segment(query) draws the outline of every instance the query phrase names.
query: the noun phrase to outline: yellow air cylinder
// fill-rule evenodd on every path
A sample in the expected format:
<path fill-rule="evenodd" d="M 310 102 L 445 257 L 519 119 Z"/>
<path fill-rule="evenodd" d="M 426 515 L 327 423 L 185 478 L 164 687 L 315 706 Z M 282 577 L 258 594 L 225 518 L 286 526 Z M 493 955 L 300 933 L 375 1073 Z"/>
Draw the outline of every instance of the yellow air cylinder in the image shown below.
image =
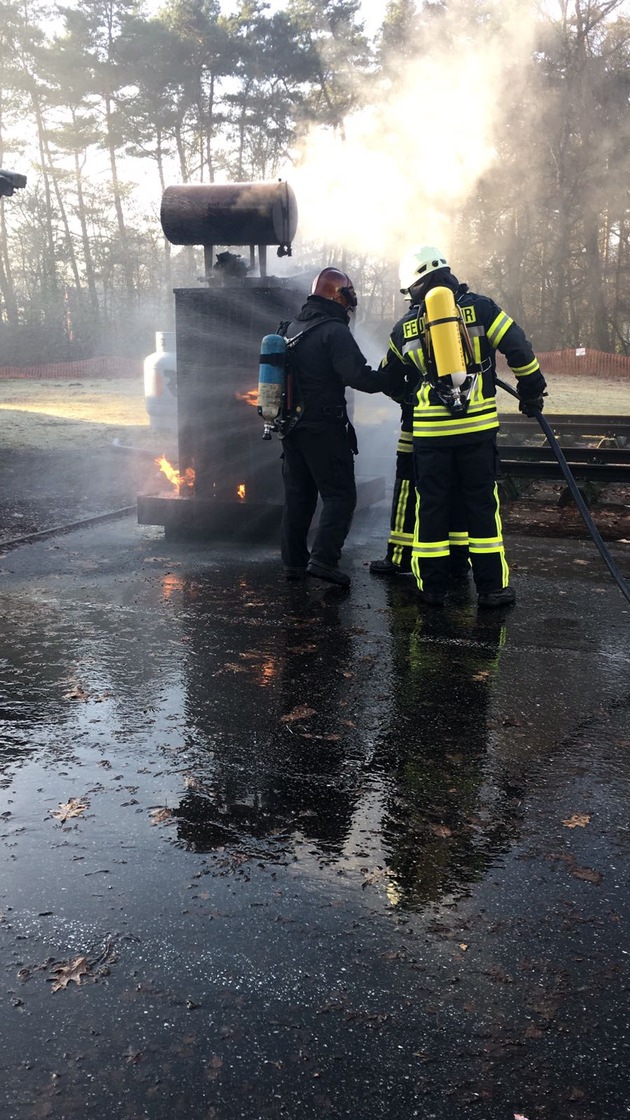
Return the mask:
<path fill-rule="evenodd" d="M 426 329 L 429 334 L 436 367 L 439 378 L 450 377 L 453 387 L 459 387 L 467 378 L 467 366 L 460 332 L 461 320 L 452 289 L 442 286 L 437 286 L 429 291 L 426 296 Z"/>

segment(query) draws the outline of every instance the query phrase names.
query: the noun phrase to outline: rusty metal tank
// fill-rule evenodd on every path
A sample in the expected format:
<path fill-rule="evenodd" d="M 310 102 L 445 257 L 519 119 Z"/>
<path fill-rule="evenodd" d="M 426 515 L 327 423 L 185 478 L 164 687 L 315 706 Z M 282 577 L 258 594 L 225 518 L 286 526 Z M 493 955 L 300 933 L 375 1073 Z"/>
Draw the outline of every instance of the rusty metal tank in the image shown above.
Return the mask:
<path fill-rule="evenodd" d="M 291 244 L 297 228 L 297 205 L 294 193 L 287 182 L 280 181 L 221 184 L 181 185 L 167 187 L 163 195 L 161 209 L 161 224 L 166 237 L 173 245 L 252 245 L 263 246 L 276 245 L 290 256 Z"/>

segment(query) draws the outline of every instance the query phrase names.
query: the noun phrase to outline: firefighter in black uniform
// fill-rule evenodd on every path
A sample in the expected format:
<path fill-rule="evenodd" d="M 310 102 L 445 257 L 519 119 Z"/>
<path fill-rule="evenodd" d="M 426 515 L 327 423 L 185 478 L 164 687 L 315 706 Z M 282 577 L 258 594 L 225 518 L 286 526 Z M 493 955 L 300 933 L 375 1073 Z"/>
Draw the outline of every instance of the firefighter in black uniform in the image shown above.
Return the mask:
<path fill-rule="evenodd" d="M 421 599 L 430 605 L 443 606 L 448 582 L 450 546 L 449 537 L 453 530 L 467 531 L 470 556 L 480 607 L 497 607 L 515 602 L 515 593 L 509 585 L 509 571 L 504 549 L 497 482 L 498 456 L 495 439 L 499 424 L 496 405 L 495 352 L 500 349 L 516 377 L 521 411 L 528 415 L 542 408 L 546 383 L 532 348 L 522 329 L 489 297 L 472 292 L 454 276 L 443 254 L 434 246 L 422 246 L 410 252 L 400 264 L 401 291 L 418 307 L 395 327 L 389 347 L 400 356 L 400 364 L 412 365 L 421 378 L 415 396 L 413 427 L 413 470 L 418 503 L 412 563 Z M 426 363 L 425 297 L 433 287 L 451 288 L 470 337 L 477 373 L 469 378 L 464 410 L 453 411 Z M 462 499 L 463 524 L 453 524 L 452 499 L 455 492 Z"/>
<path fill-rule="evenodd" d="M 292 369 L 296 405 L 294 417 L 287 425 L 283 434 L 283 467 L 284 501 L 281 529 L 281 553 L 287 579 L 299 579 L 307 574 L 343 586 L 350 584 L 349 576 L 338 567 L 341 551 L 350 527 L 356 503 L 356 492 L 353 455 L 357 453 L 356 436 L 348 418 L 344 386 L 369 393 L 384 392 L 391 396 L 403 395 L 406 387 L 404 367 L 374 370 L 368 365 L 349 328 L 350 316 L 358 304 L 353 284 L 346 273 L 329 266 L 318 274 L 305 304 L 286 330 L 286 338 L 293 338 L 304 331 L 304 336 L 292 350 Z M 307 544 L 307 537 L 319 495 L 322 502 L 321 514 L 310 554 Z"/>

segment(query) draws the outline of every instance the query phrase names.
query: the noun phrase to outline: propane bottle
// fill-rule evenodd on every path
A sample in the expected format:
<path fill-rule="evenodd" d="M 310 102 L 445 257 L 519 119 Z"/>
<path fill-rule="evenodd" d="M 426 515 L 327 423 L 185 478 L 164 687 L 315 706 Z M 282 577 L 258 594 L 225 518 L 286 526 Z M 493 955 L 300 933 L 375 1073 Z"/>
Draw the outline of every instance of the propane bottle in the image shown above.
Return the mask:
<path fill-rule="evenodd" d="M 444 286 L 437 286 L 429 291 L 425 297 L 426 311 L 426 329 L 430 336 L 432 350 L 439 379 L 450 377 L 451 385 L 455 388 L 459 388 L 468 376 L 467 364 L 462 341 L 462 322 L 459 310 L 456 305 L 453 290 Z"/>
<path fill-rule="evenodd" d="M 145 404 L 152 427 L 163 428 L 176 427 L 177 419 L 176 389 L 177 383 L 177 366 L 175 348 L 175 333 L 158 331 L 155 335 L 155 351 L 144 359 L 144 384 Z"/>
<path fill-rule="evenodd" d="M 270 439 L 272 431 L 281 411 L 286 382 L 287 344 L 285 338 L 278 334 L 268 334 L 261 340 L 260 355 L 258 397 L 258 413 L 265 422 L 263 438 Z"/>

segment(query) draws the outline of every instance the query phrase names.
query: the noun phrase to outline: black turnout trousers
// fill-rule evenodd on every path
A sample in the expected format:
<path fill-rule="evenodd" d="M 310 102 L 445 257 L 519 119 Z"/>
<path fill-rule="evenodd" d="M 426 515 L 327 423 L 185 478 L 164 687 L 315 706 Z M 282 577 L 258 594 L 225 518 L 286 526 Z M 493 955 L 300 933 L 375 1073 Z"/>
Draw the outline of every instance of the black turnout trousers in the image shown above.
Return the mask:
<path fill-rule="evenodd" d="M 450 538 L 460 530 L 461 540 L 467 539 L 475 584 L 480 594 L 499 590 L 508 585 L 509 570 L 505 555 L 497 484 L 498 456 L 495 439 L 494 435 L 482 441 L 434 445 L 428 440 L 414 443 L 414 472 L 418 500 L 416 529 L 413 548 L 412 568 L 420 589 L 440 594 L 446 590 L 451 548 Z M 453 493 L 458 493 L 457 507 L 453 505 Z"/>
<path fill-rule="evenodd" d="M 307 538 L 319 494 L 322 502 L 322 509 L 310 555 L 314 561 L 329 566 L 338 565 L 343 545 L 350 528 L 356 503 L 356 489 L 354 471 L 354 458 L 345 421 L 332 419 L 317 421 L 301 420 L 283 440 L 283 456 L 282 473 L 284 488 L 284 503 L 280 537 L 282 562 L 288 568 L 305 568 L 309 560 Z"/>

